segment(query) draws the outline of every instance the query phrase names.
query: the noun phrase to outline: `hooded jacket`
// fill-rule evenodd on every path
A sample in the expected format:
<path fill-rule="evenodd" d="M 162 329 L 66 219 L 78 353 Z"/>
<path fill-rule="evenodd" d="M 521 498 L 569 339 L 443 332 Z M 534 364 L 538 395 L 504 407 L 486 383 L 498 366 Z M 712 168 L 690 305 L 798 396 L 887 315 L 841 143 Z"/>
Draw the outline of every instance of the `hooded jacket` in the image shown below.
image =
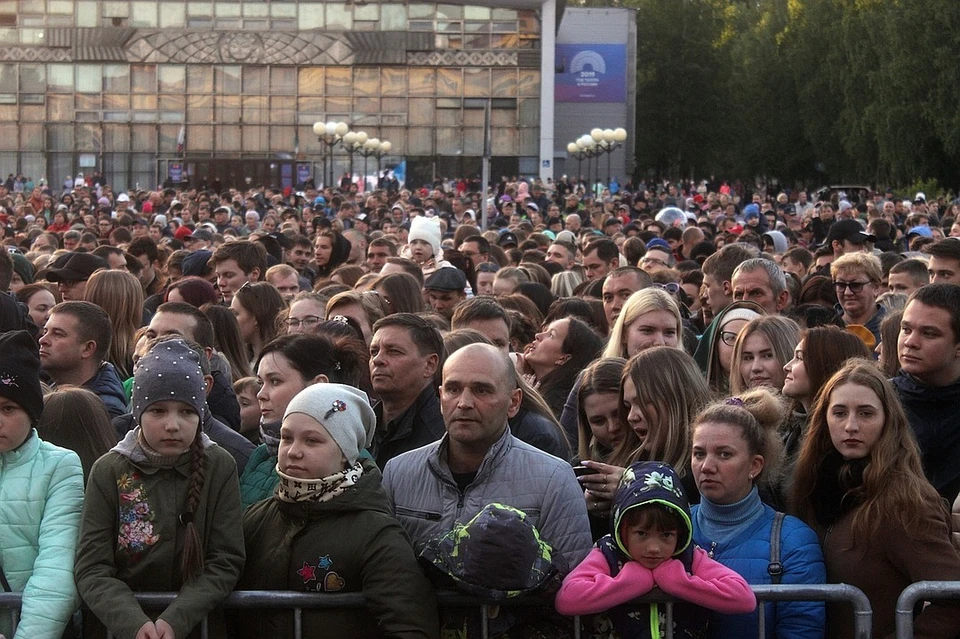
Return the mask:
<path fill-rule="evenodd" d="M 420 567 L 402 527 L 391 515 L 388 501 L 381 484 L 381 474 L 372 460 L 364 458 L 362 475 L 355 485 L 327 502 L 285 502 L 276 497 L 256 503 L 243 516 L 244 537 L 249 560 L 239 584 L 240 589 L 333 593 L 362 592 L 368 603 L 367 610 L 305 610 L 303 614 L 304 638 L 327 636 L 334 627 L 338 636 L 349 637 L 385 636 L 417 638 L 438 637 L 439 625 L 435 594 Z M 238 616 L 234 637 L 293 637 L 292 617 L 288 611 L 272 612 L 256 611 Z"/>
<path fill-rule="evenodd" d="M 901 371 L 892 381 L 897 391 L 920 448 L 925 474 L 936 490 L 952 504 L 960 492 L 960 416 L 960 382 L 941 387 L 927 386 L 908 373 Z"/>
<path fill-rule="evenodd" d="M 631 601 L 648 593 L 656 587 L 678 600 L 674 610 L 674 637 L 700 637 L 705 633 L 710 609 L 726 613 L 747 613 L 755 608 L 756 600 L 749 586 L 738 574 L 710 559 L 702 549 L 694 546 L 690 508 L 679 477 L 671 466 L 658 462 L 636 462 L 624 471 L 614 499 L 610 533 L 601 539 L 585 560 L 565 579 L 556 599 L 557 610 L 565 615 L 606 613 L 622 637 L 659 639 L 664 632 L 665 617 L 656 603 L 632 605 Z M 672 510 L 684 524 L 678 532 L 674 555 L 650 570 L 631 558 L 620 533 L 625 514 L 640 507 L 659 507 Z M 594 619 L 596 631 L 607 628 L 607 621 L 600 617 Z"/>

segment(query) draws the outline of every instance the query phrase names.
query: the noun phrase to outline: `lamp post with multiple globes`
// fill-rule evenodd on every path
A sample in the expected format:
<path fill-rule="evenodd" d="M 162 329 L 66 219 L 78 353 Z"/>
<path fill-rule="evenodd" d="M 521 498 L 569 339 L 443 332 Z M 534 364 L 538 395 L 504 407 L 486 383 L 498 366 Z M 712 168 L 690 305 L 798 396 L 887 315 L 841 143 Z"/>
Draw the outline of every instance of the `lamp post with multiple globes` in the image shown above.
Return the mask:
<path fill-rule="evenodd" d="M 600 166 L 600 156 L 607 153 L 607 183 L 609 184 L 611 176 L 611 164 L 610 157 L 614 151 L 622 147 L 627 137 L 627 132 L 624 128 L 610 129 L 593 128 L 588 134 L 582 135 L 574 141 L 567 144 L 567 152 L 578 160 L 578 180 L 582 177 L 581 168 L 583 159 L 587 159 L 588 163 L 587 170 L 587 182 L 599 183 Z M 594 157 L 598 159 L 591 171 L 591 162 Z"/>
<path fill-rule="evenodd" d="M 318 136 L 318 140 L 325 146 L 327 153 L 327 169 L 325 172 L 326 187 L 332 185 L 333 179 L 333 150 L 336 145 L 340 143 L 344 136 L 348 134 L 349 130 L 349 125 L 343 122 L 338 122 L 331 121 L 327 122 L 316 122 L 313 126 L 314 133 Z M 326 179 L 326 173 L 329 173 L 329 180 Z"/>

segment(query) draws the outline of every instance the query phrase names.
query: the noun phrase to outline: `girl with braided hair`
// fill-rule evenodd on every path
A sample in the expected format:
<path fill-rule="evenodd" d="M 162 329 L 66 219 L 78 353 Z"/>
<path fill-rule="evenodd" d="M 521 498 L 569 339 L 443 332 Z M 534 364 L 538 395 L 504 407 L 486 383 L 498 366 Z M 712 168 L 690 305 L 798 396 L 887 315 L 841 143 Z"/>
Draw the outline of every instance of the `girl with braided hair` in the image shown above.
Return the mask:
<path fill-rule="evenodd" d="M 75 576 L 80 595 L 97 619 L 87 618 L 89 636 L 100 636 L 106 628 L 116 636 L 140 639 L 181 639 L 192 636 L 202 619 L 231 592 L 243 568 L 245 556 L 242 533 L 240 497 L 236 465 L 231 455 L 212 442 L 199 428 L 206 408 L 203 377 L 198 356 L 182 339 L 175 337 L 157 340 L 136 366 L 132 396 L 133 415 L 137 425 L 122 441 L 92 466 L 84 502 Z M 133 592 L 178 591 L 180 595 L 158 615 L 148 615 L 135 600 Z M 223 621 L 212 617 L 210 629 L 215 637 Z"/>

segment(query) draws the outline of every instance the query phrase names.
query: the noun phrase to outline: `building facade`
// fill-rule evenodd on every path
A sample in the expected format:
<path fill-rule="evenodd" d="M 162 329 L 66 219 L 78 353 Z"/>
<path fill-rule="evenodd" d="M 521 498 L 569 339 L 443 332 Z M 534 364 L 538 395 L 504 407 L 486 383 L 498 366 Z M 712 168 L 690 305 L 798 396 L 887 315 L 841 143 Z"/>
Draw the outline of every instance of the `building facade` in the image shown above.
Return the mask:
<path fill-rule="evenodd" d="M 486 112 L 489 107 L 492 174 L 553 176 L 557 146 L 553 124 L 554 52 L 559 0 L 502 0 L 446 3 L 192 0 L 0 0 L 0 170 L 60 184 L 68 176 L 99 170 L 116 189 L 151 188 L 165 182 L 234 186 L 253 183 L 293 186 L 305 179 L 362 171 L 364 158 L 324 146 L 313 132 L 314 122 L 339 121 L 393 145 L 382 164 L 389 167 L 404 162 L 408 184 L 422 184 L 436 177 L 480 174 Z M 369 159 L 366 170 L 372 174 L 376 160 Z"/>

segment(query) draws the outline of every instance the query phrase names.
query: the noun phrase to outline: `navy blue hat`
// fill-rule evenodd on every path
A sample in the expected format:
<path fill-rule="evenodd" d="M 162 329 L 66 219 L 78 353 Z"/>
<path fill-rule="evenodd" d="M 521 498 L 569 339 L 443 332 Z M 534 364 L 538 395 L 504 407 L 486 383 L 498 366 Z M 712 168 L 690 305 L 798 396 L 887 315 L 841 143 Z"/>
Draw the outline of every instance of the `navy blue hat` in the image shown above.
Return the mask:
<path fill-rule="evenodd" d="M 213 253 L 208 250 L 199 250 L 191 253 L 184 258 L 181 265 L 181 269 L 183 276 L 203 276 L 207 268 L 208 262 Z"/>
<path fill-rule="evenodd" d="M 656 248 L 662 249 L 668 252 L 672 252 L 670 246 L 667 241 L 661 238 L 657 237 L 647 242 L 646 246 L 647 250 L 650 250 Z"/>

